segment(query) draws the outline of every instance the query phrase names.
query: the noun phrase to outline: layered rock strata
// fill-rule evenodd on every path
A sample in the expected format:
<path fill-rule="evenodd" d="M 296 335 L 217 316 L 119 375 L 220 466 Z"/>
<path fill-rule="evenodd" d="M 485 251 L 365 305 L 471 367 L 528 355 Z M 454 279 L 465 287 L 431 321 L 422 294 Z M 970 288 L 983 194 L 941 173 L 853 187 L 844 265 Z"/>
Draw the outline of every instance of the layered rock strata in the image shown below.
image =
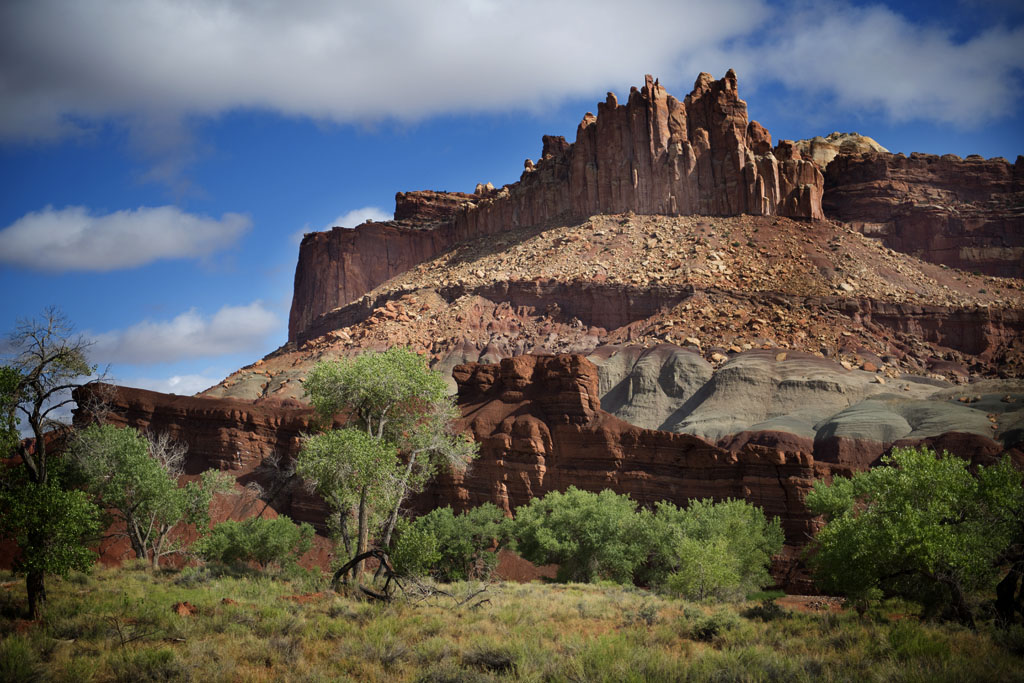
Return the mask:
<path fill-rule="evenodd" d="M 679 101 L 648 75 L 642 88 L 633 88 L 624 105 L 610 92 L 596 114 L 585 114 L 572 145 L 560 137 L 544 136 L 541 158 L 535 164 L 528 159 L 520 181 L 496 190 L 480 187 L 477 194 L 424 192 L 399 194 L 396 199 L 395 223 L 367 223 L 352 230 L 339 229 L 306 235 L 301 245 L 289 324 L 289 340 L 297 340 L 317 316 L 348 303 L 389 278 L 461 241 L 561 219 L 605 213 L 735 215 L 744 214 L 822 219 L 823 176 L 812 162 L 804 160 L 794 144 L 784 140 L 772 149 L 771 135 L 755 121 L 748 121 L 746 103 L 738 97 L 736 76 L 731 70 L 719 81 L 702 72 L 689 96 Z"/>
<path fill-rule="evenodd" d="M 823 207 L 829 218 L 850 223 L 866 235 L 879 238 L 890 248 L 948 266 L 1004 277 L 1024 277 L 1024 156 L 1012 164 L 1001 158 L 986 160 L 976 155 L 962 159 L 954 155 L 888 154 L 869 153 L 837 156 L 826 168 Z"/>
<path fill-rule="evenodd" d="M 872 138 L 855 133 L 842 133 L 837 131 L 830 134 L 826 137 L 818 136 L 809 139 L 799 140 L 794 143 L 796 148 L 801 154 L 803 158 L 814 162 L 818 167 L 824 171 L 832 160 L 841 155 L 857 155 L 865 153 L 888 153 L 887 149 Z"/>

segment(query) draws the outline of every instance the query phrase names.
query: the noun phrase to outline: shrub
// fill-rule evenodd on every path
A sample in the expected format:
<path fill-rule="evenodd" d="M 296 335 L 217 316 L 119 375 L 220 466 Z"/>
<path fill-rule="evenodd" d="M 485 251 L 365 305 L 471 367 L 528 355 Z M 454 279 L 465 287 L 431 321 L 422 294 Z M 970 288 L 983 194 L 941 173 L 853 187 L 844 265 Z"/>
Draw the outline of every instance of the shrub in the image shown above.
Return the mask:
<path fill-rule="evenodd" d="M 928 612 L 939 614 L 945 609 L 965 624 L 974 625 L 974 609 L 968 598 L 970 591 L 990 588 L 999 576 L 999 567 L 1016 541 L 1020 541 L 1020 519 L 1024 517 L 1024 498 L 1021 487 L 1022 476 L 1007 456 L 991 467 L 979 467 L 973 476 L 966 461 L 947 453 L 940 457 L 931 449 L 895 448 L 882 465 L 848 479 L 835 479 L 830 486 L 818 481 L 806 500 L 811 510 L 826 517 L 826 524 L 816 538 L 809 560 L 816 579 L 824 589 L 848 595 L 861 605 L 884 594 L 900 596 L 925 606 Z"/>
<path fill-rule="evenodd" d="M 390 556 L 395 571 L 402 576 L 424 576 L 437 566 L 441 559 L 441 554 L 438 550 L 438 542 L 436 537 L 428 531 L 412 523 L 405 523 L 398 526 L 399 534 L 394 543 Z"/>
<path fill-rule="evenodd" d="M 450 507 L 439 508 L 403 525 L 391 556 L 397 572 L 408 575 L 431 574 L 440 581 L 450 582 L 475 578 L 487 578 L 496 564 L 496 551 L 504 542 L 507 534 L 504 514 L 494 504 L 486 503 L 456 516 Z"/>
<path fill-rule="evenodd" d="M 296 525 L 285 515 L 274 519 L 250 518 L 241 522 L 227 521 L 217 524 L 208 535 L 198 540 L 192 547 L 193 552 L 205 560 L 229 564 L 238 562 L 254 563 L 263 570 L 273 563 L 283 568 L 294 565 L 301 556 L 310 549 L 314 530 L 309 524 Z"/>
<path fill-rule="evenodd" d="M 19 635 L 13 635 L 0 642 L 0 681 L 31 681 L 42 680 L 37 655 L 28 639 Z"/>
<path fill-rule="evenodd" d="M 693 622 L 690 628 L 690 635 L 695 641 L 710 642 L 721 636 L 726 632 L 737 627 L 741 623 L 736 614 L 730 611 L 722 610 L 706 616 L 697 617 Z"/>
<path fill-rule="evenodd" d="M 748 619 L 754 619 L 765 622 L 773 621 L 777 619 L 785 618 L 789 616 L 787 612 L 782 608 L 772 599 L 764 599 L 760 603 L 745 610 L 741 615 Z"/>
<path fill-rule="evenodd" d="M 692 599 L 737 599 L 773 583 L 768 569 L 772 555 L 781 551 L 783 535 L 778 518 L 768 521 L 759 508 L 740 500 L 728 500 L 716 503 L 710 500 L 692 500 L 684 509 L 664 501 L 657 504 L 655 511 L 646 513 L 646 529 L 653 551 L 641 577 L 647 583 L 664 588 L 673 594 Z"/>
<path fill-rule="evenodd" d="M 596 494 L 570 486 L 564 493 L 552 492 L 516 509 L 514 535 L 519 552 L 525 558 L 538 564 L 559 563 L 558 580 L 588 582 L 598 579 L 608 579 L 621 583 L 631 582 L 634 570 L 646 558 L 646 545 L 642 528 L 642 519 L 636 513 L 636 503 L 626 495 L 619 495 L 609 490 Z"/>

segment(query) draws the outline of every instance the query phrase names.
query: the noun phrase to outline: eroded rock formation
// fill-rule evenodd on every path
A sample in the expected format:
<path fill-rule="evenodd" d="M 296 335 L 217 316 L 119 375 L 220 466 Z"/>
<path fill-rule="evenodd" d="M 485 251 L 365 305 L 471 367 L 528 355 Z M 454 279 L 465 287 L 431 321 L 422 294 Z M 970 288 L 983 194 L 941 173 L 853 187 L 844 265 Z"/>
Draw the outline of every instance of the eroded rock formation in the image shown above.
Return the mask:
<path fill-rule="evenodd" d="M 520 180 L 497 191 L 480 186 L 478 194 L 423 192 L 399 194 L 396 199 L 395 223 L 362 225 L 353 230 L 335 230 L 305 236 L 300 249 L 289 329 L 289 340 L 297 340 L 316 317 L 351 302 L 380 283 L 460 241 L 562 219 L 606 213 L 733 215 L 745 214 L 820 219 L 823 176 L 812 162 L 804 160 L 792 142 L 782 141 L 772 150 L 770 134 L 755 121 L 748 121 L 746 103 L 738 97 L 736 76 L 731 70 L 719 81 L 702 72 L 689 96 L 679 101 L 648 75 L 642 88 L 633 88 L 624 105 L 610 92 L 596 114 L 587 113 L 578 127 L 576 142 L 570 145 L 563 137 L 544 136 L 541 158 L 535 164 L 528 159 Z"/>
<path fill-rule="evenodd" d="M 888 151 L 872 138 L 855 133 L 842 133 L 837 131 L 830 134 L 826 137 L 818 136 L 808 139 L 795 141 L 795 146 L 804 158 L 813 162 L 824 171 L 832 160 L 839 155 L 857 155 L 865 153 L 888 153 Z"/>
<path fill-rule="evenodd" d="M 977 155 L 962 159 L 954 155 L 936 156 L 916 153 L 911 155 L 873 154 L 839 155 L 826 168 L 824 210 L 829 218 L 851 223 L 866 235 L 879 238 L 890 248 L 953 267 L 1005 277 L 1021 277 L 1024 273 L 1024 157 L 1018 157 L 1014 165 L 1001 158 L 986 160 Z"/>

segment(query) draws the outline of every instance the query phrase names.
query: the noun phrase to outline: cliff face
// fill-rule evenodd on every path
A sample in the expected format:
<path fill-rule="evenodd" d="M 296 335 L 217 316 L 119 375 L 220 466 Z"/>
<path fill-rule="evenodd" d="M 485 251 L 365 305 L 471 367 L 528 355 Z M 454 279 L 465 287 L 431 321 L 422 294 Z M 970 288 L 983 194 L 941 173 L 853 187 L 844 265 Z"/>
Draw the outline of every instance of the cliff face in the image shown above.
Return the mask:
<path fill-rule="evenodd" d="M 368 223 L 355 230 L 336 227 L 329 231 L 307 234 L 301 244 L 295 277 L 293 299 L 289 320 L 289 339 L 294 340 L 321 314 L 357 298 L 384 281 L 441 252 L 450 245 L 450 231 L 415 229 L 384 223 Z"/>
<path fill-rule="evenodd" d="M 823 207 L 829 218 L 851 223 L 866 235 L 881 238 L 886 246 L 936 263 L 1002 277 L 1021 277 L 1024 273 L 1024 157 L 1019 157 L 1013 165 L 1002 159 L 960 158 L 954 155 L 926 155 L 858 154 L 837 156 L 826 168 Z"/>
<path fill-rule="evenodd" d="M 576 143 L 570 144 L 560 137 L 544 136 L 541 158 L 535 164 L 528 159 L 521 180 L 498 190 L 480 187 L 477 194 L 425 192 L 398 193 L 394 223 L 365 224 L 353 230 L 337 229 L 305 236 L 299 252 L 288 339 L 295 342 L 318 316 L 352 301 L 379 284 L 461 241 L 560 219 L 610 213 L 728 216 L 742 214 L 822 219 L 823 176 L 812 162 L 804 160 L 793 144 L 784 140 L 772 150 L 771 135 L 755 121 L 748 121 L 746 103 L 738 97 L 736 75 L 730 70 L 721 81 L 701 73 L 692 92 L 680 102 L 648 75 L 642 88 L 633 88 L 624 105 L 610 92 L 595 115 L 588 113 L 578 127 Z"/>

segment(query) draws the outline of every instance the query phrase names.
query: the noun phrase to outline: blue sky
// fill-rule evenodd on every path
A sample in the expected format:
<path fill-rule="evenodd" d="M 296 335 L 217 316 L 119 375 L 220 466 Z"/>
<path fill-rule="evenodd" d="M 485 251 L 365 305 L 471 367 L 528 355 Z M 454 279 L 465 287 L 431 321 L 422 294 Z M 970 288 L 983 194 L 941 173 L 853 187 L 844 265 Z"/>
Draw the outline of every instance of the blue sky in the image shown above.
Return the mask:
<path fill-rule="evenodd" d="M 94 342 L 94 358 L 125 384 L 185 394 L 200 390 L 284 343 L 300 233 L 391 214 L 395 191 L 426 189 L 471 191 L 477 182 L 510 183 L 518 178 L 525 158 L 539 155 L 541 134 L 559 134 L 573 140 L 578 120 L 611 90 L 622 96 L 651 72 L 675 95 L 684 96 L 701 70 L 719 77 L 734 67 L 751 115 L 781 140 L 849 130 L 872 136 L 892 151 L 1015 157 L 1023 152 L 1024 9 L 1019 2 L 809 3 L 753 0 L 589 2 L 442 0 L 433 3 L 227 2 L 7 0 L 0 8 L 0 274 L 2 330 L 54 303 Z"/>

